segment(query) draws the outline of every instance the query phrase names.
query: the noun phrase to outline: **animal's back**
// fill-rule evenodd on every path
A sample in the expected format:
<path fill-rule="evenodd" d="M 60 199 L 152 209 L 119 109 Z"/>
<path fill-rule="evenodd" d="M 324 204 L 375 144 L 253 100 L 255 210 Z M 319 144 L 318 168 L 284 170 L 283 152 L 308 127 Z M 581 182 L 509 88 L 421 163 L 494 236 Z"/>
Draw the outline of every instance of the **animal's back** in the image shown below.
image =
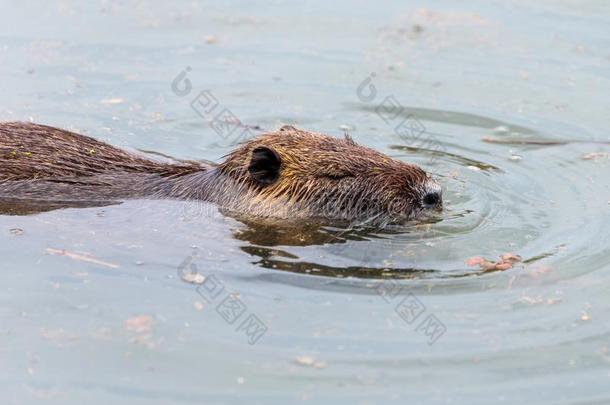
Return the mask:
<path fill-rule="evenodd" d="M 185 194 L 181 188 L 176 189 L 176 182 L 189 175 L 206 170 L 207 166 L 199 162 L 161 161 L 126 151 L 87 136 L 56 128 L 32 123 L 13 122 L 0 124 L 0 198 L 34 199 L 51 201 L 106 200 L 133 198 L 148 196 L 159 198 Z"/>
<path fill-rule="evenodd" d="M 68 177 L 79 177 L 112 172 L 153 172 L 162 171 L 162 165 L 152 160 L 122 150 L 89 137 L 56 128 L 37 124 L 17 122 L 0 123 L 0 155 L 2 159 L 0 166 L 0 180 L 8 181 L 19 180 L 50 179 L 58 179 Z"/>

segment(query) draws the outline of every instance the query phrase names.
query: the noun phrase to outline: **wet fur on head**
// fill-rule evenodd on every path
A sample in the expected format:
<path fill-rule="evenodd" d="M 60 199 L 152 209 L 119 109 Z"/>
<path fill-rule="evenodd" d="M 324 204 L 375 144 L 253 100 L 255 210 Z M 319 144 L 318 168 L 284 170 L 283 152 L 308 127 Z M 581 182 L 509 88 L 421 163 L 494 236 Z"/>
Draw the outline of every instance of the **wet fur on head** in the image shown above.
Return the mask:
<path fill-rule="evenodd" d="M 291 126 L 286 126 L 277 131 L 261 136 L 244 144 L 231 154 L 217 167 L 218 175 L 232 179 L 241 191 L 219 201 L 220 205 L 232 207 L 239 211 L 254 211 L 263 216 L 313 217 L 353 220 L 367 220 L 379 217 L 385 219 L 411 219 L 422 209 L 421 203 L 423 196 L 434 182 L 427 173 L 417 166 L 394 160 L 379 152 L 357 144 L 348 135 L 343 139 L 297 129 Z M 243 192 L 251 196 L 244 199 Z"/>

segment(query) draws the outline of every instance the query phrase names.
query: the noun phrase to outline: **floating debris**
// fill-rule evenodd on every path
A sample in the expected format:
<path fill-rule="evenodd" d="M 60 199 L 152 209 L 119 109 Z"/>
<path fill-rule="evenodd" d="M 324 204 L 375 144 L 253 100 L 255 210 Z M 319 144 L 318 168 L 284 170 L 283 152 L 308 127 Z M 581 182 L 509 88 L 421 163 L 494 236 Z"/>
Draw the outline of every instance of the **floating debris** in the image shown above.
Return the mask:
<path fill-rule="evenodd" d="M 106 99 L 103 99 L 101 102 L 102 104 L 107 105 L 115 105 L 122 104 L 126 102 L 126 100 L 122 98 L 110 98 Z"/>
<path fill-rule="evenodd" d="M 152 330 L 153 321 L 153 317 L 149 315 L 138 315 L 127 319 L 124 322 L 124 326 L 127 331 L 140 334 L 150 333 Z"/>
<path fill-rule="evenodd" d="M 218 38 L 216 36 L 212 35 L 208 35 L 207 37 L 206 35 L 204 39 L 207 44 L 214 44 L 218 42 Z"/>
<path fill-rule="evenodd" d="M 499 126 L 498 126 L 493 129 L 493 133 L 497 135 L 504 135 L 509 133 L 510 131 L 510 130 L 507 126 L 501 125 Z"/>
<path fill-rule="evenodd" d="M 294 361 L 297 365 L 319 369 L 324 368 L 326 367 L 326 363 L 319 361 L 317 361 L 313 358 L 309 356 L 297 356 Z"/>
<path fill-rule="evenodd" d="M 606 159 L 610 158 L 610 153 L 608 152 L 593 152 L 587 154 L 583 156 L 582 157 L 583 160 L 591 160 Z"/>
<path fill-rule="evenodd" d="M 205 276 L 195 272 L 190 272 L 192 273 L 181 273 L 181 277 L 183 281 L 193 284 L 203 284 L 205 280 Z"/>
<path fill-rule="evenodd" d="M 18 236 L 23 235 L 24 231 L 23 229 L 19 228 L 13 228 L 8 231 L 12 234 Z"/>
<path fill-rule="evenodd" d="M 80 335 L 72 333 L 67 331 L 62 328 L 51 328 L 51 329 L 43 327 L 41 328 L 39 333 L 42 338 L 50 342 L 60 346 L 64 346 L 68 344 L 75 343 L 81 339 Z"/>
<path fill-rule="evenodd" d="M 60 256 L 64 256 L 72 259 L 91 263 L 101 265 L 106 267 L 115 268 L 119 268 L 120 266 L 116 264 L 99 260 L 90 255 L 84 254 L 80 254 L 61 249 L 47 248 L 46 252 L 50 254 Z"/>
<path fill-rule="evenodd" d="M 124 328 L 133 335 L 129 342 L 143 346 L 149 349 L 153 349 L 159 345 L 159 341 L 153 341 L 153 336 L 152 329 L 154 321 L 153 317 L 150 315 L 141 314 L 130 318 L 124 321 Z"/>
<path fill-rule="evenodd" d="M 502 271 L 507 270 L 512 268 L 515 263 L 522 261 L 521 256 L 511 253 L 507 253 L 500 256 L 500 260 L 496 262 L 490 261 L 480 256 L 471 257 L 465 261 L 466 265 L 471 266 L 479 266 L 484 272 L 491 271 L 495 271 L 499 270 Z"/>

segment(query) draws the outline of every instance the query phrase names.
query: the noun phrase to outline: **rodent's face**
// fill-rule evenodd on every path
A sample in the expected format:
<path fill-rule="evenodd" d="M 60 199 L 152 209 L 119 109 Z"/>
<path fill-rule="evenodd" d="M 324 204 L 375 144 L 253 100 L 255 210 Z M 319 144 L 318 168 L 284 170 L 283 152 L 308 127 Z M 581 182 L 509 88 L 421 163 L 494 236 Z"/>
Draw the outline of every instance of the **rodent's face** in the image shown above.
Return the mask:
<path fill-rule="evenodd" d="M 283 127 L 280 131 L 263 136 L 248 143 L 231 155 L 223 165 L 233 176 L 246 177 L 249 184 L 257 190 L 257 199 L 271 203 L 283 202 L 307 216 L 365 221 L 397 222 L 412 219 L 422 213 L 440 209 L 442 205 L 442 193 L 440 185 L 419 167 L 395 160 L 374 150 L 355 144 L 351 138 L 339 139 L 320 134 L 301 131 L 291 127 Z"/>

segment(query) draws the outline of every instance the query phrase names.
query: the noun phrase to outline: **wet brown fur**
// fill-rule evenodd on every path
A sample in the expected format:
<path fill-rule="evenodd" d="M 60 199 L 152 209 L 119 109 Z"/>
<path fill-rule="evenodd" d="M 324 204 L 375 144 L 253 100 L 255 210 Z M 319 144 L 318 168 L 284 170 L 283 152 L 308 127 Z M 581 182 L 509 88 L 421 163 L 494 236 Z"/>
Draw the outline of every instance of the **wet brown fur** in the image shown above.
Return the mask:
<path fill-rule="evenodd" d="M 0 197 L 62 201 L 81 200 L 116 200 L 134 198 L 169 198 L 203 200 L 215 203 L 226 209 L 248 215 L 283 218 L 340 217 L 351 219 L 396 214 L 409 218 L 422 210 L 421 198 L 430 188 L 439 189 L 437 184 L 419 167 L 395 160 L 381 153 L 357 144 L 349 137 L 339 139 L 286 126 L 277 131 L 260 136 L 241 145 L 217 166 L 197 162 L 163 161 L 140 154 L 128 152 L 86 136 L 48 126 L 20 122 L 0 124 Z M 250 167 L 254 150 L 270 148 L 281 161 L 278 179 L 270 184 L 262 184 L 253 177 Z"/>

